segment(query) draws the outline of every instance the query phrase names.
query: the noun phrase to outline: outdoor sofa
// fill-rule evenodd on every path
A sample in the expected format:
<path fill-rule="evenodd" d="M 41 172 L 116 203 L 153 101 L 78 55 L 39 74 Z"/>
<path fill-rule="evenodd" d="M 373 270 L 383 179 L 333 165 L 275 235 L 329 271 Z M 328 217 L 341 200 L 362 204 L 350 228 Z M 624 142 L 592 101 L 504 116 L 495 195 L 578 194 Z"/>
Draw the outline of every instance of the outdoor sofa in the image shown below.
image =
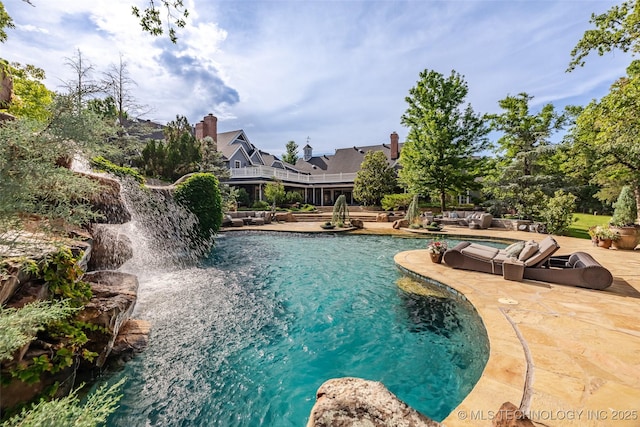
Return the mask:
<path fill-rule="evenodd" d="M 538 243 L 533 241 L 516 243 L 502 250 L 488 246 L 464 241 L 445 252 L 443 259 L 446 264 L 452 268 L 476 271 L 501 275 L 507 280 L 518 280 L 527 279 L 600 290 L 608 287 L 613 283 L 613 278 L 610 272 L 596 261 L 592 256 L 584 252 L 578 252 L 568 255 L 554 257 L 553 255 L 560 247 L 552 236 L 548 236 Z"/>
<path fill-rule="evenodd" d="M 240 227 L 244 225 L 262 225 L 271 223 L 272 216 L 272 212 L 268 211 L 238 211 L 234 212 L 228 212 L 223 216 L 222 227 Z"/>
<path fill-rule="evenodd" d="M 490 213 L 479 211 L 448 211 L 443 213 L 442 218 L 434 218 L 435 221 L 443 225 L 469 226 L 471 228 L 475 228 L 486 229 L 490 227 L 493 217 Z"/>

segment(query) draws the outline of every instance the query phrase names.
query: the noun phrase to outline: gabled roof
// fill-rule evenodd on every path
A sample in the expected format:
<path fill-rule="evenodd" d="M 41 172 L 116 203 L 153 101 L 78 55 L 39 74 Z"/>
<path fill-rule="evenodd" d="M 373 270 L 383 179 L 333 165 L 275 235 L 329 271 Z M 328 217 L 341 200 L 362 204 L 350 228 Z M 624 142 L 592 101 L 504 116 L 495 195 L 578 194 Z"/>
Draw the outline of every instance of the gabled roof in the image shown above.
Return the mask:
<path fill-rule="evenodd" d="M 259 151 L 257 149 L 248 139 L 243 130 L 235 130 L 217 134 L 217 149 L 222 153 L 226 160 L 230 159 L 237 151 L 239 147 L 243 147 L 243 150 L 252 163 L 254 160 L 253 154 Z M 259 164 L 261 160 L 258 153 L 258 157 L 254 157 Z"/>
<path fill-rule="evenodd" d="M 363 161 L 366 153 L 370 151 L 382 151 L 386 156 L 391 166 L 396 168 L 397 160 L 391 160 L 391 150 L 389 144 L 375 145 L 345 148 L 337 149 L 333 155 L 312 156 L 307 162 L 303 159 L 299 159 L 295 166 L 297 170 L 308 172 L 312 174 L 325 173 L 354 173 L 358 172 Z M 400 150 L 403 144 L 399 144 Z"/>

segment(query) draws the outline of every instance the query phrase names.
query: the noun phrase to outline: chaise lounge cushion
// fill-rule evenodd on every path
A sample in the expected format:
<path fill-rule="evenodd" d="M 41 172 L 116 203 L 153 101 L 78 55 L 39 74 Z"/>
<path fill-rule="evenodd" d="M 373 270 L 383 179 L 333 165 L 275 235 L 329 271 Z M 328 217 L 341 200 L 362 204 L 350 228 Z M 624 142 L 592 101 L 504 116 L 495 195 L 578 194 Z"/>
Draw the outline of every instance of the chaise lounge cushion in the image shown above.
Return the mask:
<path fill-rule="evenodd" d="M 537 242 L 533 241 L 529 241 L 524 244 L 524 245 L 522 250 L 518 256 L 517 259 L 524 262 L 538 252 L 539 248 L 539 246 Z"/>
<path fill-rule="evenodd" d="M 525 244 L 524 240 L 514 243 L 505 248 L 504 251 L 507 256 L 511 258 L 518 258 L 518 257 L 524 248 Z"/>
<path fill-rule="evenodd" d="M 560 247 L 553 237 L 548 236 L 540 242 L 537 252 L 528 258 L 524 260 L 525 267 L 539 267 L 545 263 Z"/>

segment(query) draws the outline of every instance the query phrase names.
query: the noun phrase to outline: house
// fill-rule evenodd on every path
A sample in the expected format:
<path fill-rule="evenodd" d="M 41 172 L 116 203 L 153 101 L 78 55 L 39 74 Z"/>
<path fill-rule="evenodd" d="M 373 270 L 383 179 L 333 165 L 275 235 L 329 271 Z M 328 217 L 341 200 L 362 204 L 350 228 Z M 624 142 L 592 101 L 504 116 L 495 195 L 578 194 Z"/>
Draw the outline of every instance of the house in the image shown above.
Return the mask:
<path fill-rule="evenodd" d="M 238 130 L 221 133 L 217 132 L 217 118 L 210 114 L 195 126 L 196 139 L 202 139 L 208 136 L 216 141 L 218 151 L 223 154 L 225 163 L 231 172 L 231 178 L 226 183 L 232 186 L 244 188 L 254 200 L 264 200 L 263 193 L 265 184 L 278 180 L 284 184 L 286 191 L 298 191 L 303 197 L 304 202 L 320 206 L 333 205 L 338 196 L 344 194 L 350 204 L 356 203 L 352 196 L 355 177 L 367 151 L 383 151 L 392 167 L 399 168 L 398 161 L 402 145 L 396 132 L 391 133 L 389 144 L 384 144 L 344 148 L 337 149 L 333 155 L 314 156 L 312 147 L 308 144 L 303 148 L 303 155 L 294 166 L 284 162 L 277 157 L 261 150 L 253 144 L 243 130 Z"/>

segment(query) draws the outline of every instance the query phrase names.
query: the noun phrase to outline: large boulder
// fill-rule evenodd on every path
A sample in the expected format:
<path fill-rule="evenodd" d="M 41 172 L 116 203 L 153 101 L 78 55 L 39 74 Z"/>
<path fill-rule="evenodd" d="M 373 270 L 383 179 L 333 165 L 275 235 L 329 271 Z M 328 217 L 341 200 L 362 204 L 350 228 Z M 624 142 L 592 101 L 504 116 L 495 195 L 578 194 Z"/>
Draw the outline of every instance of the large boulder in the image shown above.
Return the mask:
<path fill-rule="evenodd" d="M 99 219 L 98 222 L 112 224 L 122 224 L 131 220 L 131 215 L 127 208 L 121 195 L 121 188 L 120 184 L 117 180 L 103 176 L 91 175 L 86 175 L 86 177 L 98 182 L 102 190 L 92 196 L 90 202 L 96 211 L 103 215 L 103 218 Z"/>
<path fill-rule="evenodd" d="M 297 220 L 293 214 L 292 212 L 276 212 L 274 216 L 274 220 L 278 222 L 297 222 Z"/>
<path fill-rule="evenodd" d="M 350 222 L 352 227 L 354 227 L 358 229 L 363 229 L 364 227 L 364 223 L 362 220 L 358 219 L 351 219 Z"/>
<path fill-rule="evenodd" d="M 389 214 L 387 213 L 378 213 L 376 217 L 376 222 L 389 222 Z"/>
<path fill-rule="evenodd" d="M 93 239 L 90 258 L 88 264 L 88 270 L 92 271 L 97 270 L 103 270 L 118 269 L 127 261 L 133 257 L 133 252 L 132 243 L 128 236 L 119 232 L 116 228 L 103 224 L 94 224 L 91 228 Z"/>
<path fill-rule="evenodd" d="M 382 427 L 437 427 L 441 425 L 423 415 L 400 400 L 385 388 L 382 383 L 355 378 L 340 378 L 330 380 L 321 385 L 316 394 L 317 400 L 311 412 L 307 427 L 361 426 Z"/>
<path fill-rule="evenodd" d="M 114 271 L 105 270 L 86 273 L 82 278 L 91 284 L 93 296 L 78 315 L 79 320 L 98 326 L 97 330 L 87 333 L 89 341 L 86 349 L 98 353 L 98 357 L 95 361 L 96 367 L 102 367 L 110 353 L 121 328 L 129 319 L 137 298 L 138 281 L 136 275 Z"/>
<path fill-rule="evenodd" d="M 406 219 L 400 219 L 395 221 L 394 222 L 392 227 L 395 229 L 406 228 L 409 226 L 409 221 Z"/>
<path fill-rule="evenodd" d="M 116 338 L 110 355 L 110 359 L 117 359 L 116 363 L 125 362 L 131 359 L 134 355 L 143 351 L 148 345 L 151 326 L 150 322 L 144 320 L 130 319 L 122 326 Z"/>

